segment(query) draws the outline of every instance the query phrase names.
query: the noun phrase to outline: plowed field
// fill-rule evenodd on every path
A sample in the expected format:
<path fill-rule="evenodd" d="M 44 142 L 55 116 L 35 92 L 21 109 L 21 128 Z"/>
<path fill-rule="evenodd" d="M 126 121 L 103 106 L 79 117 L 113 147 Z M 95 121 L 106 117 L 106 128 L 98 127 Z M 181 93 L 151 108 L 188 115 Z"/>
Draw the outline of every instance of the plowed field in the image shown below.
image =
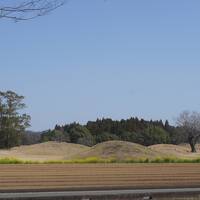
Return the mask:
<path fill-rule="evenodd" d="M 31 190 L 70 190 L 93 189 L 120 189 L 150 188 L 163 188 L 186 187 L 200 187 L 200 164 L 80 164 L 48 164 L 37 164 L 35 165 L 0 165 L 0 191 Z"/>

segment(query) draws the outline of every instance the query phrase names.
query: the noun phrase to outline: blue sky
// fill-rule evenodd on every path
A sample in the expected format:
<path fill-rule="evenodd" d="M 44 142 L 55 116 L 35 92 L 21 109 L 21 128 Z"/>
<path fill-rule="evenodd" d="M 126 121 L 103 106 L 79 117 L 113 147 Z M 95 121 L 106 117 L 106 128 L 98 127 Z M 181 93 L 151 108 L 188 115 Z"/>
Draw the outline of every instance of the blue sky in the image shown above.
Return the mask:
<path fill-rule="evenodd" d="M 55 124 L 62 124 L 77 121 L 83 123 L 103 117 L 110 117 L 114 119 L 128 118 L 132 116 L 142 117 L 146 119 L 168 119 L 173 123 L 176 116 L 183 110 L 193 110 L 200 111 L 200 94 L 199 90 L 200 82 L 200 0 L 169 0 L 165 1 L 155 0 L 70 0 L 65 6 L 46 16 L 30 21 L 16 23 L 1 19 L 0 24 L 0 90 L 13 90 L 26 96 L 27 111 L 32 117 L 32 130 L 41 130 L 53 128 Z"/>

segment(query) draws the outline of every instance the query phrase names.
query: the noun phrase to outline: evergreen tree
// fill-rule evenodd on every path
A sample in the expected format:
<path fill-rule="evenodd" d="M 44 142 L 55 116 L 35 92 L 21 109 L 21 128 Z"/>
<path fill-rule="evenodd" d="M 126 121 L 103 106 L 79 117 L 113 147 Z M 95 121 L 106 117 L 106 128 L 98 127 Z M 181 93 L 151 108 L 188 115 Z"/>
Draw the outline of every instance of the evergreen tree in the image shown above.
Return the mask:
<path fill-rule="evenodd" d="M 5 92 L 0 92 L 0 147 L 3 148 L 9 148 L 20 144 L 22 136 L 22 134 L 28 126 L 30 126 L 29 121 L 30 123 L 30 116 L 25 114 L 21 114 L 21 110 L 25 108 L 25 104 L 23 103 L 24 97 L 19 95 L 12 91 L 9 91 Z"/>

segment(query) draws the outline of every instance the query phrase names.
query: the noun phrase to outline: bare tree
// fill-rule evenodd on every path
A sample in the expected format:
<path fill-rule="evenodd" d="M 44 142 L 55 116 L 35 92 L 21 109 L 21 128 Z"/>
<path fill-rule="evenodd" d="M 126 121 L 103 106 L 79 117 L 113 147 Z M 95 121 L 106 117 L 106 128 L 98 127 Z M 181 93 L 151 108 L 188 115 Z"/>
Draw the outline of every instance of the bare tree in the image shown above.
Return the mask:
<path fill-rule="evenodd" d="M 195 146 L 198 141 L 198 140 L 200 137 L 200 113 L 196 112 L 193 112 L 185 111 L 181 113 L 177 120 L 178 125 L 183 128 L 183 129 L 186 133 L 188 138 L 188 141 L 191 147 L 191 151 L 194 152 L 196 152 L 196 150 Z"/>
<path fill-rule="evenodd" d="M 0 0 L 0 19 L 3 18 L 11 19 L 16 21 L 25 20 L 36 18 L 36 17 L 45 15 L 55 9 L 63 5 L 68 0 Z"/>

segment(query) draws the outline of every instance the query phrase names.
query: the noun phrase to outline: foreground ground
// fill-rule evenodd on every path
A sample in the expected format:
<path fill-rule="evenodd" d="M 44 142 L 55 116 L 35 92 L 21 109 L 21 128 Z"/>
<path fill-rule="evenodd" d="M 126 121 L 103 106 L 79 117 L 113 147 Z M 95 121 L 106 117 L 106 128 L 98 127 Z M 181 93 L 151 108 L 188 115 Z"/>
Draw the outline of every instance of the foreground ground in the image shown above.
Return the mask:
<path fill-rule="evenodd" d="M 196 187 L 200 187 L 200 169 L 199 164 L 80 164 L 62 164 L 58 165 L 52 164 L 48 165 L 42 164 L 36 165 L 0 165 L 0 192 L 5 191 L 28 190 L 60 190 L 103 189 L 120 189 L 153 188 L 175 188 L 184 187 L 182 188 Z"/>

